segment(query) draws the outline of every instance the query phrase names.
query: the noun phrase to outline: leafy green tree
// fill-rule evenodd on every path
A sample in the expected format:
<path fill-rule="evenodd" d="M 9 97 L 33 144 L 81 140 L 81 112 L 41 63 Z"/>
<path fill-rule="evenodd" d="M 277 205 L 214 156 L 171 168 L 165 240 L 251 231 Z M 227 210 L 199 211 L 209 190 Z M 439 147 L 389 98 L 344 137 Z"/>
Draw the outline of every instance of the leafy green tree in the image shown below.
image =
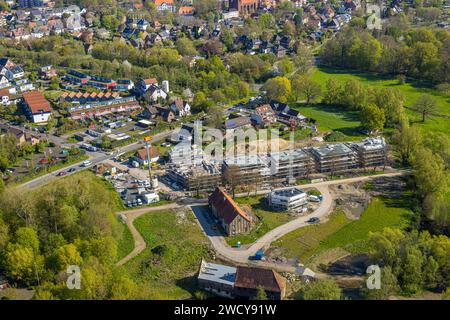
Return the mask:
<path fill-rule="evenodd" d="M 342 104 L 342 102 L 343 88 L 339 81 L 338 81 L 333 78 L 331 78 L 327 80 L 326 85 L 326 89 L 324 94 L 323 101 L 326 104 L 333 105 L 338 104 Z"/>
<path fill-rule="evenodd" d="M 264 287 L 260 286 L 257 289 L 257 293 L 255 297 L 255 300 L 268 300 L 267 294 L 266 293 Z"/>
<path fill-rule="evenodd" d="M 386 117 L 386 124 L 392 127 L 397 124 L 401 121 L 404 110 L 403 106 L 405 101 L 405 97 L 400 90 L 389 88 L 382 88 L 374 91 L 373 95 L 373 100 L 374 104 L 381 108 L 384 112 Z"/>
<path fill-rule="evenodd" d="M 445 191 L 448 181 L 448 175 L 445 171 L 443 160 L 437 155 L 432 153 L 428 148 L 420 147 L 414 152 L 412 164 L 414 177 L 418 191 L 424 197 L 429 194 L 438 193 Z"/>
<path fill-rule="evenodd" d="M 7 274 L 14 279 L 27 285 L 38 283 L 38 275 L 43 273 L 44 261 L 43 257 L 36 254 L 30 246 L 24 246 L 15 244 L 8 245 L 4 255 L 4 266 Z"/>
<path fill-rule="evenodd" d="M 180 37 L 182 38 L 177 39 L 176 44 L 177 51 L 183 56 L 197 56 L 198 52 L 195 47 L 192 41 L 185 37 Z"/>
<path fill-rule="evenodd" d="M 298 98 L 300 96 L 305 96 L 307 104 L 314 102 L 321 93 L 321 88 L 320 84 L 306 77 L 295 77 L 292 82 L 292 88 L 294 93 L 293 95 Z"/>
<path fill-rule="evenodd" d="M 77 247 L 73 244 L 67 244 L 57 249 L 55 253 L 55 257 L 57 269 L 61 271 L 66 270 L 68 266 L 72 265 L 76 265 L 81 266 L 83 261 L 80 254 L 77 249 Z"/>
<path fill-rule="evenodd" d="M 9 227 L 3 220 L 0 215 L 0 252 L 4 249 L 9 241 Z"/>
<path fill-rule="evenodd" d="M 374 104 L 370 104 L 368 105 L 362 109 L 361 116 L 361 121 L 367 129 L 371 132 L 377 132 L 383 129 L 384 127 L 385 121 L 385 117 L 384 110 L 380 108 Z"/>
<path fill-rule="evenodd" d="M 407 249 L 400 275 L 400 280 L 401 286 L 403 290 L 406 294 L 411 295 L 421 291 L 423 280 L 422 266 L 424 263 L 424 258 L 422 252 L 418 249 L 412 247 Z"/>
<path fill-rule="evenodd" d="M 435 98 L 428 94 L 422 94 L 413 105 L 413 109 L 418 112 L 422 115 L 422 122 L 425 122 L 426 118 L 427 117 L 431 114 L 437 111 L 437 102 Z"/>
<path fill-rule="evenodd" d="M 278 76 L 270 79 L 264 84 L 263 88 L 266 92 L 266 96 L 270 99 L 277 100 L 284 103 L 288 101 L 291 97 L 292 91 L 291 83 L 289 79 L 285 77 Z"/>
<path fill-rule="evenodd" d="M 317 280 L 313 281 L 306 286 L 303 291 L 303 296 L 305 300 L 341 300 L 341 290 L 334 280 L 330 279 L 324 279 L 322 280 Z"/>
<path fill-rule="evenodd" d="M 21 227 L 16 231 L 14 236 L 12 240 L 17 245 L 30 248 L 34 253 L 38 253 L 39 251 L 39 239 L 36 230 L 32 228 L 28 227 Z"/>
<path fill-rule="evenodd" d="M 422 138 L 419 132 L 416 127 L 410 127 L 408 124 L 404 123 L 400 125 L 400 129 L 395 131 L 393 138 L 394 142 L 399 153 L 403 164 L 408 164 L 411 160 L 412 155 L 415 150 L 420 144 L 422 142 Z"/>
<path fill-rule="evenodd" d="M 400 289 L 397 279 L 390 266 L 385 267 L 381 268 L 381 284 L 380 289 L 365 289 L 364 291 L 367 298 L 371 300 L 382 300 L 386 299 L 390 296 L 398 293 Z"/>
<path fill-rule="evenodd" d="M 138 298 L 139 293 L 139 289 L 137 285 L 127 276 L 122 276 L 114 278 L 112 285 L 111 292 L 111 300 L 132 300 Z"/>

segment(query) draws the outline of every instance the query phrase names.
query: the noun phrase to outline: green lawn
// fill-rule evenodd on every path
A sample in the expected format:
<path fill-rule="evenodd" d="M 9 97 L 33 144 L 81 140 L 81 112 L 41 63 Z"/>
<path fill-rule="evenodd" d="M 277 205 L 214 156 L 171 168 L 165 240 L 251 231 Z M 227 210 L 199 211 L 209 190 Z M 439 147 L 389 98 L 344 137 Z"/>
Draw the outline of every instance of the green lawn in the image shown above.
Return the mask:
<path fill-rule="evenodd" d="M 134 240 L 132 235 L 129 229 L 126 224 L 122 223 L 120 223 L 117 228 L 117 232 L 118 234 L 117 238 L 120 240 L 118 242 L 117 261 L 119 261 L 122 259 L 134 249 Z"/>
<path fill-rule="evenodd" d="M 352 111 L 348 111 L 338 107 L 333 107 L 322 105 L 307 105 L 303 106 L 300 106 L 296 108 L 304 116 L 317 120 L 318 129 L 322 132 L 335 131 L 339 131 L 348 136 L 348 140 L 359 140 L 366 137 L 361 131 L 361 124 L 359 119 L 358 112 Z"/>
<path fill-rule="evenodd" d="M 179 211 L 165 210 L 143 215 L 135 220 L 134 224 L 146 241 L 147 247 L 141 254 L 124 265 L 125 270 L 138 282 L 143 282 L 148 289 L 148 295 L 150 299 L 189 299 L 196 290 L 196 281 L 195 276 L 202 258 L 209 259 L 209 244 L 197 223 L 191 211 L 187 210 L 181 215 Z"/>
<path fill-rule="evenodd" d="M 251 207 L 253 213 L 258 217 L 259 221 L 255 227 L 250 233 L 227 237 L 226 240 L 229 245 L 234 246 L 239 241 L 243 244 L 248 244 L 252 243 L 271 230 L 292 220 L 294 217 L 287 213 L 270 211 L 270 210 L 265 203 L 265 197 L 261 196 L 254 197 L 244 197 L 235 199 L 236 202 L 241 205 L 247 205 Z"/>
<path fill-rule="evenodd" d="M 324 90 L 328 79 L 333 78 L 339 81 L 345 81 L 351 79 L 357 80 L 367 85 L 377 87 L 388 87 L 395 88 L 404 93 L 406 101 L 405 103 L 406 107 L 411 107 L 421 94 L 427 93 L 431 95 L 437 100 L 438 108 L 438 113 L 446 115 L 450 115 L 450 97 L 440 93 L 436 90 L 420 83 L 414 83 L 408 82 L 404 84 L 399 84 L 396 78 L 387 76 L 383 76 L 367 73 L 352 73 L 347 71 L 321 67 L 313 71 L 312 79 L 321 84 Z M 431 117 L 424 123 L 421 122 L 421 118 L 418 113 L 408 110 L 407 112 L 411 120 L 424 131 L 432 130 L 433 131 L 438 131 L 450 134 L 450 125 L 448 119 L 440 117 Z M 322 120 L 319 117 L 319 125 Z"/>
<path fill-rule="evenodd" d="M 370 232 L 380 231 L 386 227 L 405 228 L 408 224 L 412 211 L 406 207 L 410 195 L 406 195 L 399 200 L 395 200 L 384 198 L 374 198 L 358 220 L 351 220 L 347 219 L 344 213 L 340 211 L 334 212 L 326 223 L 308 226 L 292 232 L 286 235 L 273 243 L 273 245 L 279 247 L 282 251 L 281 255 L 291 258 L 298 258 L 301 262 L 306 262 L 315 255 L 331 249 L 340 248 L 350 252 L 363 252 L 367 251 L 367 240 Z"/>

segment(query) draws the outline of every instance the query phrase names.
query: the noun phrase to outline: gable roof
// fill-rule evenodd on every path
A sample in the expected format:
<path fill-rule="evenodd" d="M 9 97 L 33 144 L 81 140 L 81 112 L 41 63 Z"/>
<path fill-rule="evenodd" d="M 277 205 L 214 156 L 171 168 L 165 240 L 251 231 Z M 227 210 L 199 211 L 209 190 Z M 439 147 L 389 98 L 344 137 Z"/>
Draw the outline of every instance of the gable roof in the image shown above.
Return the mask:
<path fill-rule="evenodd" d="M 238 266 L 236 274 L 235 287 L 238 287 L 250 289 L 256 289 L 261 285 L 265 290 L 273 292 L 284 292 L 286 285 L 286 279 L 279 274 L 275 271 L 267 269 L 251 267 Z"/>
<path fill-rule="evenodd" d="M 150 78 L 146 79 L 143 79 L 143 80 L 146 85 L 150 85 L 158 83 L 157 79 L 155 78 Z"/>
<path fill-rule="evenodd" d="M 273 114 L 274 112 L 269 104 L 263 104 L 255 109 L 256 113 L 257 113 L 261 115 L 269 114 Z"/>
<path fill-rule="evenodd" d="M 139 149 L 137 152 L 137 157 L 142 160 L 147 160 L 147 155 L 146 148 L 142 148 L 144 149 Z M 159 156 L 159 152 L 157 148 L 155 146 L 151 145 L 150 148 L 150 158 L 154 158 Z"/>
<path fill-rule="evenodd" d="M 232 222 L 237 216 L 240 216 L 246 220 L 250 222 L 251 220 L 247 213 L 241 209 L 229 195 L 225 192 L 223 188 L 217 187 L 213 193 L 209 197 L 209 202 L 216 210 L 218 215 L 222 217 L 224 221 L 228 224 Z"/>
<path fill-rule="evenodd" d="M 23 93 L 23 98 L 25 102 L 28 106 L 33 114 L 43 112 L 51 112 L 52 110 L 50 104 L 45 98 L 41 92 L 37 91 L 31 91 Z"/>

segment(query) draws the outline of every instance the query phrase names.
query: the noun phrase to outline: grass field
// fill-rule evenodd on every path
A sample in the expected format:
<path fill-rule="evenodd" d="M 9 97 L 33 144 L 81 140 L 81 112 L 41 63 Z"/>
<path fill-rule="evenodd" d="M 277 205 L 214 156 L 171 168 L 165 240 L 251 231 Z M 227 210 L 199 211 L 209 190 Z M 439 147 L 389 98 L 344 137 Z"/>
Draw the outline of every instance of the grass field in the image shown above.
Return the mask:
<path fill-rule="evenodd" d="M 406 101 L 405 103 L 406 107 L 411 107 L 420 96 L 425 93 L 432 95 L 437 100 L 438 108 L 437 113 L 450 116 L 450 97 L 440 93 L 436 90 L 420 83 L 414 83 L 408 82 L 404 84 L 399 84 L 397 79 L 393 77 L 382 76 L 366 73 L 352 73 L 348 71 L 338 70 L 321 67 L 312 72 L 312 79 L 321 84 L 324 90 L 328 79 L 332 78 L 343 82 L 350 79 L 361 81 L 365 85 L 377 87 L 386 87 L 395 88 L 404 93 Z M 443 132 L 450 135 L 450 122 L 448 118 L 433 116 L 428 118 L 423 124 L 421 121 L 421 116 L 417 113 L 408 109 L 407 112 L 412 122 L 424 131 L 430 130 Z M 325 124 L 320 123 L 326 120 L 318 117 L 319 125 L 328 126 Z M 340 124 L 332 122 L 330 128 Z M 305 115 L 308 116 L 308 110 L 306 110 Z M 315 115 L 321 115 L 312 113 Z"/>
<path fill-rule="evenodd" d="M 322 105 L 309 105 L 305 106 L 301 106 L 297 108 L 303 116 L 317 120 L 318 128 L 320 132 L 339 131 L 348 136 L 348 140 L 359 140 L 364 138 L 365 136 L 361 131 L 361 124 L 359 119 L 358 112 L 344 110 L 341 108 Z"/>
<path fill-rule="evenodd" d="M 119 261 L 132 251 L 134 247 L 134 240 L 132 235 L 128 227 L 124 223 L 120 223 L 117 231 L 118 235 L 118 240 L 117 261 Z"/>
<path fill-rule="evenodd" d="M 271 230 L 292 220 L 294 217 L 286 213 L 270 211 L 270 210 L 265 203 L 265 197 L 261 196 L 256 197 L 248 197 L 236 198 L 235 200 L 238 204 L 243 205 L 247 205 L 251 207 L 253 213 L 258 217 L 259 221 L 253 230 L 247 234 L 245 234 L 227 237 L 226 238 L 227 243 L 234 247 L 239 240 L 243 244 L 248 244 L 252 243 Z"/>
<path fill-rule="evenodd" d="M 349 252 L 366 252 L 368 247 L 367 240 L 370 232 L 380 231 L 386 227 L 405 228 L 408 224 L 412 211 L 406 207 L 410 195 L 406 195 L 398 200 L 393 200 L 385 198 L 374 198 L 358 220 L 351 220 L 347 219 L 344 213 L 340 211 L 334 212 L 326 223 L 308 226 L 292 232 L 286 235 L 273 243 L 273 245 L 279 247 L 283 256 L 290 258 L 297 258 L 302 262 L 307 262 L 314 256 L 325 251 L 337 248 L 342 248 Z"/>
<path fill-rule="evenodd" d="M 135 220 L 134 224 L 146 241 L 147 247 L 142 253 L 123 266 L 126 270 L 137 282 L 143 282 L 148 289 L 148 295 L 150 299 L 189 299 L 196 289 L 195 274 L 202 258 L 208 258 L 209 253 L 207 240 L 197 224 L 191 211 L 176 211 L 166 210 L 143 215 Z"/>

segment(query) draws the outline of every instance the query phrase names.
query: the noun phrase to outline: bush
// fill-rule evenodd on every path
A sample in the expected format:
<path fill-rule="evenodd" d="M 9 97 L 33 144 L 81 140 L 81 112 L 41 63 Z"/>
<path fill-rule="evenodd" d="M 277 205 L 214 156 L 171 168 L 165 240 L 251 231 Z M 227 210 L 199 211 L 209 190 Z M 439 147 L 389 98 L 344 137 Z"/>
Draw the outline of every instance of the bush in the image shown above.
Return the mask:
<path fill-rule="evenodd" d="M 339 131 L 335 131 L 331 133 L 324 138 L 325 141 L 330 142 L 344 141 L 348 139 L 347 135 Z"/>

